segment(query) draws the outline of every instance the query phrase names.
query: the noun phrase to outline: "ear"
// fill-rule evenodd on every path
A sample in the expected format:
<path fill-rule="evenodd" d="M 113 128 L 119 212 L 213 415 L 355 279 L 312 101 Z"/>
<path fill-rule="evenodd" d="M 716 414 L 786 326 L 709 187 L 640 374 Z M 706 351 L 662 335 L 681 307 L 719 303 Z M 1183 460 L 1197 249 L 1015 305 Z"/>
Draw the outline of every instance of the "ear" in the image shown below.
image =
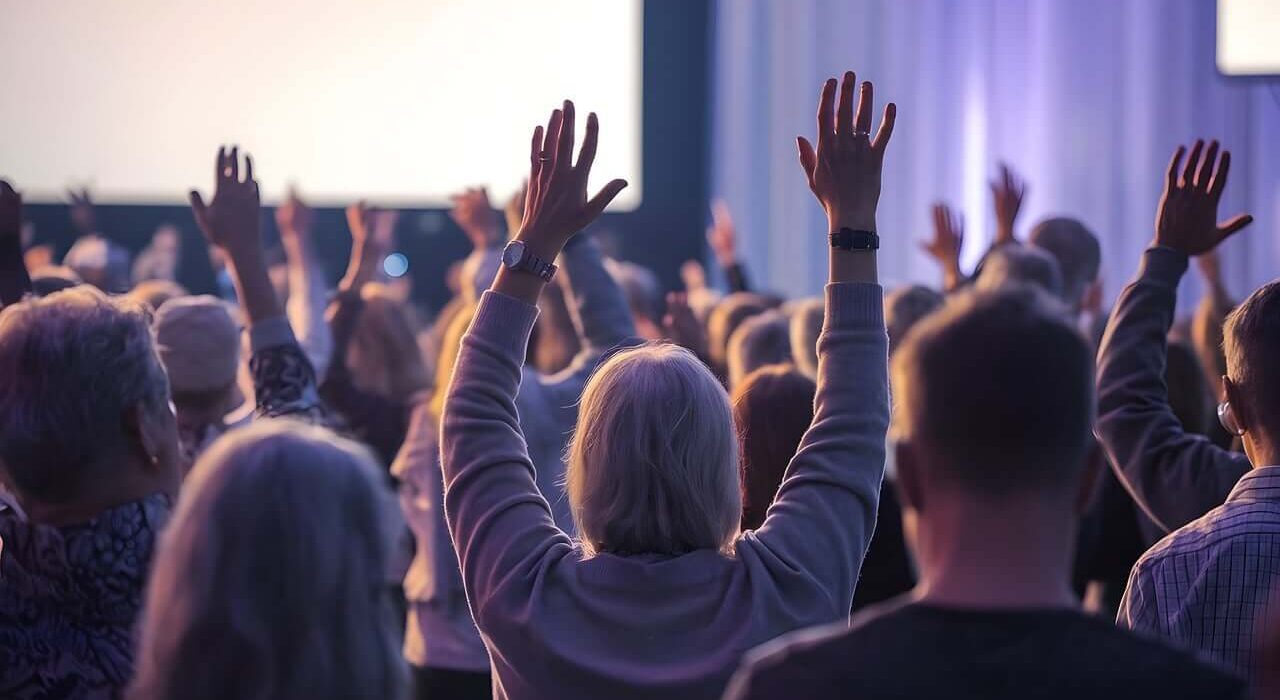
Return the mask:
<path fill-rule="evenodd" d="M 922 476 L 919 461 L 914 447 L 907 439 L 894 442 L 897 475 L 896 480 L 898 491 L 904 510 L 922 511 L 924 506 L 923 490 L 921 483 Z"/>
<path fill-rule="evenodd" d="M 1082 470 L 1074 505 L 1075 512 L 1080 516 L 1085 513 L 1093 501 L 1096 490 L 1103 474 L 1103 470 L 1109 468 L 1106 456 L 1099 442 L 1094 440 L 1085 456 L 1085 463 Z"/>
<path fill-rule="evenodd" d="M 155 432 L 151 425 L 152 421 L 144 405 L 140 403 L 125 408 L 122 415 L 123 431 L 129 443 L 129 448 L 138 458 L 144 469 L 148 471 L 154 471 L 158 468 L 156 463 L 159 455 L 159 445 L 156 439 Z"/>
<path fill-rule="evenodd" d="M 1221 378 L 1224 398 L 1229 405 L 1230 419 L 1240 435 L 1249 432 L 1253 422 L 1248 403 L 1239 387 L 1225 375 Z M 1231 427 L 1225 426 L 1229 432 L 1234 432 Z"/>

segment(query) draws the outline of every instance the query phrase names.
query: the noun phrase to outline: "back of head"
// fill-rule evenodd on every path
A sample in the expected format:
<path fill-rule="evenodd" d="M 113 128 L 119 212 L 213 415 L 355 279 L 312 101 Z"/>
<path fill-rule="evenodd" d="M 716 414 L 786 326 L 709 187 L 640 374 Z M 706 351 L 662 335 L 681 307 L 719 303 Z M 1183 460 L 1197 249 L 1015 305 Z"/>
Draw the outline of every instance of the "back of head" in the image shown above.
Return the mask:
<path fill-rule="evenodd" d="M 769 298 L 750 292 L 736 292 L 725 297 L 711 310 L 707 321 L 708 349 L 713 363 L 719 371 L 727 371 L 727 356 L 729 340 L 735 330 L 746 320 L 776 306 Z"/>
<path fill-rule="evenodd" d="M 664 309 L 661 285 L 652 270 L 634 263 L 609 258 L 605 260 L 606 269 L 622 290 L 633 315 L 637 322 L 638 329 L 648 326 L 655 329 L 660 324 Z"/>
<path fill-rule="evenodd" d="M 155 558 L 142 623 L 135 678 L 130 697 L 149 699 L 252 698 L 402 698 L 405 682 L 387 583 L 389 552 L 398 527 L 398 512 L 366 449 L 324 430 L 277 419 L 226 434 L 203 455 L 189 477 Z"/>
<path fill-rule="evenodd" d="M 0 314 L 0 453 L 10 481 L 23 498 L 50 503 L 66 503 L 80 497 L 89 485 L 113 478 L 96 470 L 110 468 L 111 456 L 131 448 L 125 430 L 125 413 L 136 408 L 167 411 L 169 389 L 153 345 L 149 312 L 138 303 L 122 298 L 111 298 L 92 287 L 82 286 L 7 306 Z"/>
<path fill-rule="evenodd" d="M 1058 264 L 1054 257 L 1046 252 L 1032 247 L 1008 246 L 994 250 L 985 261 L 975 286 L 982 290 L 996 290 L 1009 285 L 1030 284 L 1038 287 L 1045 292 L 1056 297 L 1065 299 L 1063 280 Z"/>
<path fill-rule="evenodd" d="M 566 478 L 570 506 L 585 549 L 590 552 L 680 554 L 700 549 L 725 549 L 738 531 L 741 509 L 738 473 L 738 448 L 728 396 L 716 378 L 696 356 L 681 347 L 665 344 L 649 344 L 617 353 L 598 368 L 585 387 L 579 407 L 577 427 L 570 446 Z"/>
<path fill-rule="evenodd" d="M 771 310 L 747 320 L 740 325 L 730 338 L 727 353 L 728 383 L 730 388 L 736 387 L 748 374 L 763 366 L 788 362 L 791 357 L 790 325 L 788 320 L 779 310 Z"/>
<path fill-rule="evenodd" d="M 817 378 L 817 341 L 824 323 L 825 305 L 823 299 L 811 298 L 800 302 L 793 311 L 790 323 L 790 338 L 793 361 L 800 372 L 810 378 Z"/>
<path fill-rule="evenodd" d="M 910 443 L 936 483 L 946 484 L 974 499 L 995 498 L 1014 493 L 1076 493 L 1069 485 L 1079 479 L 1091 433 L 1094 394 L 1092 355 L 1083 338 L 1067 319 L 1063 307 L 1032 287 L 1011 287 L 991 292 L 973 291 L 954 296 L 944 308 L 915 326 L 893 359 L 891 373 L 896 404 L 895 436 Z"/>
<path fill-rule="evenodd" d="M 1280 444 L 1280 279 L 1265 285 L 1254 292 L 1228 315 L 1224 328 L 1224 346 L 1228 377 L 1237 390 L 1230 400 L 1246 402 L 1252 429 L 1259 431 L 1269 439 L 1272 445 Z"/>
<path fill-rule="evenodd" d="M 84 283 L 77 273 L 67 266 L 51 266 L 40 267 L 31 273 L 32 293 L 38 297 L 48 296 L 58 291 L 74 287 Z"/>
<path fill-rule="evenodd" d="M 167 301 L 180 297 L 187 296 L 189 292 L 181 285 L 168 279 L 149 279 L 138 283 L 128 292 L 128 296 L 145 304 L 154 310 L 157 310 Z"/>
<path fill-rule="evenodd" d="M 774 365 L 758 369 L 747 376 L 736 388 L 732 397 L 733 412 L 742 445 L 741 472 L 743 499 L 742 528 L 751 530 L 760 526 L 804 434 L 812 423 L 816 388 L 814 381 L 790 365 Z"/>
<path fill-rule="evenodd" d="M 240 362 L 240 329 L 227 303 L 212 295 L 178 297 L 162 304 L 156 313 L 155 324 L 157 350 L 168 374 L 175 397 L 181 399 L 183 395 L 228 392 L 235 383 Z"/>
<path fill-rule="evenodd" d="M 409 307 L 382 284 L 368 283 L 361 290 L 362 308 L 353 330 L 347 361 L 354 383 L 364 390 L 395 401 L 407 401 L 416 394 L 430 387 L 430 381 L 417 339 L 415 326 Z"/>
<path fill-rule="evenodd" d="M 127 250 L 106 239 L 96 235 L 87 235 L 77 240 L 68 251 L 63 260 L 63 264 L 75 271 L 77 275 L 86 282 L 108 293 L 126 293 L 132 285 L 130 256 Z"/>
<path fill-rule="evenodd" d="M 1057 261 L 1062 280 L 1062 297 L 1072 310 L 1079 307 L 1087 289 L 1098 277 L 1101 261 L 1101 250 L 1098 238 L 1081 222 L 1073 218 L 1057 217 L 1042 221 L 1034 227 L 1030 234 L 1028 241 L 1031 246 L 1048 252 Z"/>
<path fill-rule="evenodd" d="M 886 295 L 884 301 L 884 312 L 891 356 L 909 330 L 921 320 L 943 306 L 945 300 L 941 293 L 929 287 L 913 284 L 898 288 Z"/>

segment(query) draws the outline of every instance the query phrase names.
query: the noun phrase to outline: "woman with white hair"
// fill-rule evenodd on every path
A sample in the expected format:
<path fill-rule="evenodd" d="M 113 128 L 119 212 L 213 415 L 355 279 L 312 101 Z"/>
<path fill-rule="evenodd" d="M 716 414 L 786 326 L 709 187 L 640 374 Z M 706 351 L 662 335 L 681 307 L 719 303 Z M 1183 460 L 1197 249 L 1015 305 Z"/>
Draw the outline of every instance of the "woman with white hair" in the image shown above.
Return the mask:
<path fill-rule="evenodd" d="M 287 420 L 265 420 L 222 437 L 200 459 L 190 475 L 159 546 L 149 584 L 137 652 L 138 671 L 127 696 L 136 700 L 266 699 L 279 700 L 397 700 L 407 697 L 407 674 L 400 654 L 390 590 L 385 583 L 392 548 L 401 526 L 395 504 L 368 449 L 328 431 Z"/>
<path fill-rule="evenodd" d="M 817 151 L 801 138 L 801 160 L 810 185 L 830 217 L 833 244 L 825 330 L 820 343 L 815 417 L 764 523 L 758 531 L 739 533 L 738 447 L 728 397 L 712 373 L 686 349 L 654 344 L 617 353 L 600 367 L 584 389 L 567 472 L 570 505 L 580 541 L 558 529 L 538 488 L 515 406 L 525 346 L 543 284 L 554 275 L 553 261 L 567 240 L 595 219 L 627 183 L 615 179 L 589 200 L 585 188 L 598 139 L 597 119 L 590 114 L 578 162 L 572 161 L 575 115 L 570 101 L 533 135 L 530 191 L 520 232 L 506 250 L 503 269 L 483 297 L 460 352 L 441 421 L 445 508 L 472 611 L 493 660 L 496 696 L 508 698 L 719 697 L 744 651 L 787 631 L 847 617 L 858 572 L 875 520 L 889 410 L 881 290 L 876 281 L 874 228 L 882 159 L 895 115 L 891 104 L 875 139 L 869 138 L 871 86 L 864 83 L 856 120 L 853 106 L 854 76 L 848 72 L 836 116 L 834 79 L 822 89 Z"/>

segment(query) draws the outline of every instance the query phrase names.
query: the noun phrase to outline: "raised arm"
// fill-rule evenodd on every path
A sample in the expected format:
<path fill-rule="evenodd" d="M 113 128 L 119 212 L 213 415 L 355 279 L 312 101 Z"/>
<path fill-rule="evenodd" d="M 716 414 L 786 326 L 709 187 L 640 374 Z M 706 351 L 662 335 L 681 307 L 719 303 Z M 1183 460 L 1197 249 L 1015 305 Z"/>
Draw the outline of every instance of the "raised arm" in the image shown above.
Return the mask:
<path fill-rule="evenodd" d="M 963 217 L 944 203 L 938 202 L 932 208 L 934 234 L 931 240 L 921 242 L 921 248 L 940 265 L 943 273 L 943 290 L 948 293 L 963 285 L 967 280 L 960 267 L 960 257 L 964 238 Z"/>
<path fill-rule="evenodd" d="M 31 281 L 25 265 L 21 241 L 22 213 L 22 202 L 21 195 L 13 189 L 8 182 L 0 180 L 0 308 L 19 302 L 31 289 Z"/>
<path fill-rule="evenodd" d="M 319 420 L 322 416 L 313 367 L 298 344 L 269 278 L 264 259 L 260 231 L 260 197 L 257 183 L 254 179 L 252 158 L 246 154 L 244 178 L 240 174 L 238 148 L 233 146 L 229 151 L 220 147 L 217 156 L 214 197 L 207 205 L 197 190 L 190 192 L 191 206 L 197 223 L 209 243 L 222 249 L 228 260 L 240 304 L 248 321 L 252 354 L 251 362 L 258 416 L 291 416 Z"/>
<path fill-rule="evenodd" d="M 318 377 L 324 377 L 332 352 L 332 338 L 329 327 L 324 318 L 327 292 L 325 281 L 314 246 L 312 231 L 313 213 L 303 201 L 292 189 L 286 199 L 274 212 L 287 265 L 289 297 L 284 310 L 298 337 L 299 343 L 306 353 Z"/>
<path fill-rule="evenodd" d="M 847 611 L 851 603 L 856 579 L 874 528 L 885 461 L 885 440 L 889 418 L 887 338 L 883 320 L 882 291 L 877 280 L 875 248 L 839 248 L 840 238 L 833 233 L 824 327 L 818 343 L 818 371 L 814 418 L 786 472 L 774 502 L 754 539 L 773 556 L 769 559 L 786 571 L 803 570 L 824 589 L 836 610 Z M 875 138 L 871 138 L 872 84 L 862 83 L 856 115 L 853 107 L 855 75 L 845 73 L 838 106 L 834 111 L 836 80 L 826 81 L 819 104 L 817 149 L 799 138 L 800 159 L 812 190 L 826 210 L 831 231 L 874 232 L 884 152 L 893 129 L 897 107 L 889 102 Z M 752 535 L 748 535 L 743 546 L 752 546 Z"/>
<path fill-rule="evenodd" d="M 706 238 L 715 258 L 725 276 L 729 293 L 750 291 L 750 282 L 745 268 L 738 254 L 736 230 L 728 205 L 722 200 L 716 200 L 712 207 L 712 225 L 707 229 Z"/>
<path fill-rule="evenodd" d="M 1252 217 L 1240 216 L 1220 226 L 1215 223 L 1217 205 L 1229 171 L 1230 153 L 1223 152 L 1215 175 L 1214 166 L 1218 151 L 1217 141 L 1210 144 L 1201 164 L 1202 142 L 1196 141 L 1185 169 L 1178 168 L 1186 149 L 1179 147 L 1169 167 L 1165 190 L 1160 203 L 1154 245 L 1145 252 L 1137 278 L 1121 294 L 1106 331 L 1098 357 L 1098 417 L 1096 431 L 1121 481 L 1153 520 L 1167 530 L 1175 529 L 1221 504 L 1249 465 L 1245 456 L 1219 448 L 1200 436 L 1186 433 L 1170 407 L 1164 378 L 1168 332 L 1174 317 L 1177 285 L 1188 266 L 1188 257 L 1204 254 L 1250 222 Z"/>
<path fill-rule="evenodd" d="M 539 493 L 515 405 L 528 338 L 537 313 L 535 305 L 545 282 L 541 275 L 504 267 L 480 301 L 474 321 L 462 345 L 448 392 L 442 419 L 442 456 L 446 514 L 474 613 L 483 621 L 483 608 L 491 592 L 505 581 L 518 579 L 546 557 L 570 551 L 571 541 L 555 524 L 547 503 Z M 554 260 L 569 239 L 597 217 L 627 183 L 615 179 L 589 201 L 585 190 L 597 143 L 598 129 L 595 114 L 589 115 L 583 145 L 576 165 L 572 159 L 575 119 L 573 103 L 565 101 L 563 110 L 554 111 L 547 128 L 535 128 L 532 145 L 530 182 L 524 214 L 512 251 L 522 248 L 544 261 Z"/>

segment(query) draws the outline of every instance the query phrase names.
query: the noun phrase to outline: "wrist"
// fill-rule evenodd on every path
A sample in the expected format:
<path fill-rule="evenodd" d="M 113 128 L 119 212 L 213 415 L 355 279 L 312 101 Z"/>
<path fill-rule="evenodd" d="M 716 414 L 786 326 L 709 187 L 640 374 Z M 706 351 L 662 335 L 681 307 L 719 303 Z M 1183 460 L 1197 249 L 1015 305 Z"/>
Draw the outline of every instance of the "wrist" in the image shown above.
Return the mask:
<path fill-rule="evenodd" d="M 876 216 L 874 212 L 828 212 L 829 233 L 838 231 L 842 228 L 848 228 L 856 231 L 860 230 L 865 231 L 876 232 Z"/>

